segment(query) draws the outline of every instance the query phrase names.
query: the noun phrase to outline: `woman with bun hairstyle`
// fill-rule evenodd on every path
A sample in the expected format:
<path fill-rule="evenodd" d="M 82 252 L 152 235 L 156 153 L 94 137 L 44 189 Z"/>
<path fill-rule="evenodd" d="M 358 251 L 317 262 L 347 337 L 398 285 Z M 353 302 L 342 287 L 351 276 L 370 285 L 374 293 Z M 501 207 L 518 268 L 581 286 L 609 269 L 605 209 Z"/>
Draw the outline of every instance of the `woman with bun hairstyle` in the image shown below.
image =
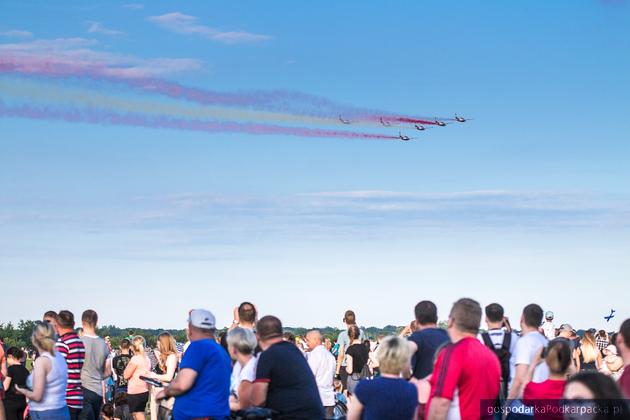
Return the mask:
<path fill-rule="evenodd" d="M 31 342 L 38 352 L 39 356 L 34 363 L 34 370 L 27 380 L 27 388 L 15 386 L 16 392 L 23 394 L 29 401 L 29 412 L 32 420 L 69 420 L 70 416 L 66 402 L 67 364 L 65 358 L 55 350 L 56 334 L 52 325 L 48 323 L 37 323 L 31 337 Z"/>
<path fill-rule="evenodd" d="M 549 343 L 533 360 L 528 371 L 528 377 L 529 381 L 525 387 L 523 393 L 523 401 L 525 405 L 534 406 L 538 412 L 546 412 L 544 419 L 561 419 L 564 417 L 559 409 L 559 402 L 563 394 L 569 370 L 571 367 L 573 358 L 571 348 L 568 340 L 561 338 L 557 338 L 549 342 Z M 540 383 L 532 382 L 532 378 L 537 365 L 542 362 L 546 363 L 549 368 L 549 375 L 548 379 Z M 534 418 L 537 418 L 535 413 Z"/>

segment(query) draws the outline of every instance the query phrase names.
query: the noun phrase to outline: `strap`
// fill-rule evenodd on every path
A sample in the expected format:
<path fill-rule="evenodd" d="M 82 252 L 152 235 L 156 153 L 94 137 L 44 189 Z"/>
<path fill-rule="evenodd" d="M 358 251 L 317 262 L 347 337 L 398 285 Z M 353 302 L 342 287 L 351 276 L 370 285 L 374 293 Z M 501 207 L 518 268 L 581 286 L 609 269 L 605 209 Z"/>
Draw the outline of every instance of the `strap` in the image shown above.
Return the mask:
<path fill-rule="evenodd" d="M 488 332 L 484 332 L 483 334 L 482 332 L 482 338 L 485 345 L 486 346 L 493 350 L 494 350 L 494 345 L 492 341 Z"/>
<path fill-rule="evenodd" d="M 511 341 L 511 332 L 507 331 L 505 331 L 502 345 L 502 349 L 506 350 L 508 352 L 510 351 Z"/>

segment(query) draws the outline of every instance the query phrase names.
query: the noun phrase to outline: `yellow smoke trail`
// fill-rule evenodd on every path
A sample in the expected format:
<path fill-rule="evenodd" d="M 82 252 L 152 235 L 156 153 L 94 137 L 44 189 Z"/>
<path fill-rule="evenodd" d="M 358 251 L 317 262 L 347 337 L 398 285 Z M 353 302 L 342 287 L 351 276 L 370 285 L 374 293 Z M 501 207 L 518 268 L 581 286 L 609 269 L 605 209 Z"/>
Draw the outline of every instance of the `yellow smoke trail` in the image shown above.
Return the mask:
<path fill-rule="evenodd" d="M 9 96 L 17 99 L 44 102 L 49 105 L 61 105 L 79 107 L 112 109 L 121 112 L 138 113 L 159 116 L 196 119 L 206 119 L 243 122 L 268 122 L 292 124 L 337 126 L 342 125 L 339 119 L 297 115 L 273 112 L 244 110 L 231 108 L 159 101 L 158 98 L 146 99 L 133 97 L 123 98 L 114 94 L 104 93 L 91 89 L 61 86 L 49 83 L 18 78 L 0 78 L 0 90 L 4 97 Z M 367 121 L 352 123 L 352 126 L 363 126 L 374 127 L 378 125 Z"/>

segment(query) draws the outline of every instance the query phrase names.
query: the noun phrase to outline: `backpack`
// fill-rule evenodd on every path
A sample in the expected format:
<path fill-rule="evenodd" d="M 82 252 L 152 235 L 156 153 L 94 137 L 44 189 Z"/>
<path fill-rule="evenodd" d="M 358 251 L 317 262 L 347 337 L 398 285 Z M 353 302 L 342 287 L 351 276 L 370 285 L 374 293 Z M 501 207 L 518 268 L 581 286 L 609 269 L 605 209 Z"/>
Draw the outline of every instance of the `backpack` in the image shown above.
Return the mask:
<path fill-rule="evenodd" d="M 502 344 L 500 348 L 496 349 L 492 341 L 488 332 L 482 333 L 482 336 L 484 344 L 493 351 L 499 360 L 501 368 L 501 379 L 502 383 L 506 385 L 509 381 L 510 375 L 510 359 L 511 355 L 510 351 L 511 341 L 511 332 L 505 331 Z"/>

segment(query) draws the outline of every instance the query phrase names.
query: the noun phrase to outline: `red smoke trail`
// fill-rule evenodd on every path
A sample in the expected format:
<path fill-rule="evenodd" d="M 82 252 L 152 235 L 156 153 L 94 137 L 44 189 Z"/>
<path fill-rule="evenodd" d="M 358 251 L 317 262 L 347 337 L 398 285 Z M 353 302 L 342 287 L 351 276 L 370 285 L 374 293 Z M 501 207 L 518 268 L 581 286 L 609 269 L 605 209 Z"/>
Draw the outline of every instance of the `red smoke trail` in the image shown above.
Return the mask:
<path fill-rule="evenodd" d="M 156 78 L 142 77 L 133 74 L 130 69 L 62 62 L 36 57 L 6 57 L 0 57 L 0 73 L 13 73 L 26 75 L 61 78 L 70 77 L 78 77 L 123 84 L 136 89 L 176 99 L 182 99 L 206 105 L 215 105 L 248 107 L 292 114 L 318 116 L 337 119 L 340 115 L 355 121 L 379 121 L 381 117 L 390 122 L 397 122 L 432 125 L 435 121 L 401 116 L 344 105 L 324 98 L 297 92 L 283 91 L 260 91 L 236 93 L 221 92 L 185 86 L 178 83 Z"/>
<path fill-rule="evenodd" d="M 286 135 L 303 137 L 344 138 L 398 140 L 397 136 L 334 130 L 325 130 L 300 127 L 290 127 L 251 123 L 221 122 L 210 122 L 195 120 L 178 119 L 163 117 L 148 117 L 137 114 L 118 114 L 113 112 L 99 111 L 89 111 L 81 112 L 69 110 L 59 110 L 26 106 L 7 107 L 0 102 L 0 117 L 15 117 L 44 120 L 54 119 L 68 122 L 138 126 L 142 127 L 175 129 L 216 133 L 224 132 L 241 133 L 260 135 Z"/>

